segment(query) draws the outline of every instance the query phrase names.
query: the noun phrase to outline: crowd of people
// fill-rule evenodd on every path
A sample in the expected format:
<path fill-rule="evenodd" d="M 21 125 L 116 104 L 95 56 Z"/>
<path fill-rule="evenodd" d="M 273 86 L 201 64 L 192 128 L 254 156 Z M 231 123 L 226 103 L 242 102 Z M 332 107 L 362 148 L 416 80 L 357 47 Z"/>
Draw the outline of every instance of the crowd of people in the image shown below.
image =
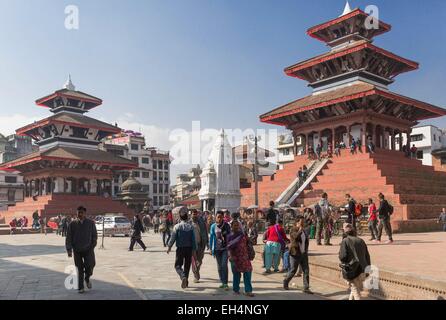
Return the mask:
<path fill-rule="evenodd" d="M 192 270 L 194 284 L 201 281 L 200 271 L 207 251 L 215 260 L 215 272 L 219 282 L 219 290 L 230 290 L 229 283 L 230 271 L 232 275 L 232 290 L 235 295 L 241 294 L 241 281 L 244 285 L 244 294 L 249 297 L 253 297 L 253 261 L 256 255 L 255 246 L 258 245 L 259 233 L 263 231 L 263 261 L 264 275 L 284 272 L 283 289 L 288 291 L 291 280 L 295 277 L 301 277 L 303 282 L 302 293 L 313 294 L 310 288 L 310 268 L 309 261 L 310 239 L 315 237 L 317 245 L 322 245 L 331 246 L 331 237 L 330 226 L 338 209 L 330 204 L 328 196 L 325 192 L 318 203 L 312 208 L 297 210 L 290 208 L 283 210 L 277 208 L 272 200 L 269 209 L 264 212 L 260 210 L 246 210 L 239 212 L 220 211 L 213 213 L 183 208 L 175 215 L 170 211 L 165 211 L 151 217 L 149 224 L 145 216 L 135 215 L 130 246 L 130 252 L 137 242 L 145 252 L 146 248 L 141 236 L 149 225 L 162 234 L 163 243 L 169 255 L 176 244 L 175 261 L 174 265 L 183 289 L 189 288 L 189 277 Z M 351 195 L 346 194 L 344 211 L 347 215 L 342 228 L 342 240 L 339 251 L 339 258 L 341 271 L 350 288 L 350 299 L 355 300 L 361 299 L 362 284 L 371 261 L 366 242 L 357 236 L 357 218 L 365 209 L 368 213 L 367 221 L 371 234 L 371 241 L 380 242 L 384 229 L 390 239 L 386 243 L 393 243 L 392 231 L 390 222 L 393 211 L 392 205 L 386 200 L 384 195 L 380 192 L 378 205 L 370 198 L 367 208 L 354 200 Z M 84 283 L 91 289 L 90 279 L 95 265 L 94 250 L 97 240 L 97 233 L 94 223 L 86 222 L 86 208 L 80 207 L 78 211 L 78 217 L 68 224 L 66 230 L 66 246 L 69 256 L 74 256 L 76 266 L 80 269 L 79 291 L 84 293 Z M 437 222 L 442 223 L 446 232 L 446 209 L 443 210 Z M 262 231 L 261 223 L 266 223 Z"/>

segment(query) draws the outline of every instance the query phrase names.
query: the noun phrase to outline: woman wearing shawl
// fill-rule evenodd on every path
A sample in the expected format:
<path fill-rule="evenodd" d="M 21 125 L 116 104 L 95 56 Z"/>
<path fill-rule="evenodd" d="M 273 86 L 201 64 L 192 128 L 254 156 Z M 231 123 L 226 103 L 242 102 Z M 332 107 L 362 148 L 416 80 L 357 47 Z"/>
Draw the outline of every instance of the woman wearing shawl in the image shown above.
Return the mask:
<path fill-rule="evenodd" d="M 245 295 L 249 297 L 254 297 L 251 281 L 252 273 L 252 266 L 249 259 L 248 248 L 248 236 L 242 230 L 240 222 L 237 220 L 233 220 L 231 224 L 232 233 L 228 236 L 228 244 L 227 246 L 229 254 L 229 258 L 233 275 L 233 290 L 236 295 L 240 294 L 240 285 L 241 275 L 243 272 L 243 280 L 245 288 Z"/>

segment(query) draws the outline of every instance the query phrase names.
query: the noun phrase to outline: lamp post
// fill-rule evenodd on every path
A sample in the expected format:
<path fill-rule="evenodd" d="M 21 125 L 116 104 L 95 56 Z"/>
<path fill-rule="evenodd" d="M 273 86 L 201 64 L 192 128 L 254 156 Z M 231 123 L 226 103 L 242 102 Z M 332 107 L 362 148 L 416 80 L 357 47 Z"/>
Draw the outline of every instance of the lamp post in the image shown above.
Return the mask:
<path fill-rule="evenodd" d="M 251 141 L 255 142 L 254 143 L 254 156 L 255 158 L 253 168 L 253 175 L 255 186 L 255 205 L 258 206 L 259 204 L 258 180 L 258 142 L 261 141 L 261 137 L 251 135 L 247 137 L 248 142 Z M 249 143 L 248 143 L 248 147 L 249 147 Z"/>
<path fill-rule="evenodd" d="M 104 244 L 105 230 L 105 216 L 103 216 L 102 219 L 102 240 L 101 247 L 99 249 L 105 250 Z"/>

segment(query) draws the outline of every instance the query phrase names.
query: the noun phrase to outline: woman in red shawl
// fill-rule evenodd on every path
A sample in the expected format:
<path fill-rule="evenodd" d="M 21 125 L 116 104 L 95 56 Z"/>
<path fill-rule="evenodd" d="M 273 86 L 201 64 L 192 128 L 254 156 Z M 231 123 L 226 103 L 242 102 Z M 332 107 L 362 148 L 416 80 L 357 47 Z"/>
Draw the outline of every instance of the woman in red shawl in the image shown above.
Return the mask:
<path fill-rule="evenodd" d="M 243 272 L 243 280 L 245 288 L 245 295 L 249 297 L 254 297 L 251 281 L 252 273 L 252 265 L 249 259 L 248 248 L 248 242 L 249 240 L 247 234 L 242 230 L 240 222 L 235 218 L 231 223 L 231 233 L 228 237 L 228 244 L 227 246 L 229 254 L 229 258 L 233 275 L 233 290 L 235 294 L 240 294 L 240 285 L 241 275 Z"/>

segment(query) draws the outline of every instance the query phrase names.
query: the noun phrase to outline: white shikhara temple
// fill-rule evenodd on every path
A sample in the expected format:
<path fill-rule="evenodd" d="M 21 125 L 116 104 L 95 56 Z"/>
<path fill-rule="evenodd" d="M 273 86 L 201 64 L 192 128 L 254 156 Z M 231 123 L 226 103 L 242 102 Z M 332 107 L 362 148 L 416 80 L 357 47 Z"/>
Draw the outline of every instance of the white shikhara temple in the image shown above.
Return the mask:
<path fill-rule="evenodd" d="M 241 199 L 240 187 L 239 168 L 235 161 L 235 155 L 223 129 L 216 141 L 206 165 L 201 176 L 202 186 L 199 194 L 199 198 L 202 203 L 202 210 L 215 211 L 226 209 L 231 212 L 235 212 L 239 210 Z"/>

